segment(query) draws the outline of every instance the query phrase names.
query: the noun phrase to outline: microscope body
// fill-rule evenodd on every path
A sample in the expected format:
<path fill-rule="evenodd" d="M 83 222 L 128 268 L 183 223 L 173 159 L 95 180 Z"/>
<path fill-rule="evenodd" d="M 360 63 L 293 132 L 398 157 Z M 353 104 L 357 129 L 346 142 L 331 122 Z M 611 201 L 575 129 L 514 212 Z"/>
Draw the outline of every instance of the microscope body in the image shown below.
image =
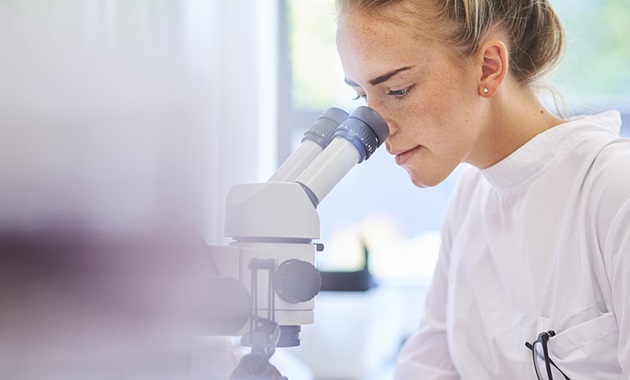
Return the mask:
<path fill-rule="evenodd" d="M 295 182 L 268 182 L 264 183 L 242 184 L 233 186 L 228 195 L 226 202 L 226 214 L 225 235 L 234 240 L 224 247 L 214 247 L 213 256 L 221 275 L 238 279 L 251 295 L 254 308 L 252 312 L 262 318 L 271 319 L 281 326 L 298 326 L 314 323 L 314 297 L 319 290 L 319 275 L 315 268 L 317 251 L 321 249 L 322 245 L 312 242 L 320 237 L 320 225 L 317 210 L 300 184 Z M 246 324 L 234 335 L 242 335 L 250 329 Z M 255 263 L 262 264 L 256 271 Z M 291 345 L 298 345 L 299 341 L 295 342 Z"/>
<path fill-rule="evenodd" d="M 313 241 L 320 238 L 320 222 L 316 207 L 352 167 L 370 157 L 388 136 L 389 132 L 385 120 L 369 107 L 359 107 L 350 115 L 337 108 L 328 109 L 305 134 L 301 145 L 283 164 L 267 182 L 235 185 L 230 190 L 226 198 L 225 235 L 233 240 L 226 246 L 210 247 L 211 259 L 217 277 L 215 283 L 224 289 L 214 289 L 214 321 L 221 335 L 240 335 L 242 345 L 251 347 L 251 353 L 242 359 L 233 374 L 232 379 L 274 379 L 283 377 L 263 375 L 270 373 L 280 374 L 267 362 L 277 347 L 299 346 L 301 326 L 314 323 L 314 299 L 321 287 L 321 278 L 316 266 L 316 254 L 323 249 L 323 244 Z"/>

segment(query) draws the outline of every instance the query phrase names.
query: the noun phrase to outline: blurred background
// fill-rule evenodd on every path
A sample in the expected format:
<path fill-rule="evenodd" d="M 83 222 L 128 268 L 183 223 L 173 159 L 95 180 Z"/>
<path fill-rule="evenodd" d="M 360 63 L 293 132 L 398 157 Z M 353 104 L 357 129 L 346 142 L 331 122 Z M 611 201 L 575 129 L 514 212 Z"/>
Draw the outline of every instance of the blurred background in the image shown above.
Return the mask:
<path fill-rule="evenodd" d="M 177 297 L 181 292 L 193 294 L 206 275 L 199 262 L 199 244 L 223 244 L 224 198 L 232 184 L 265 181 L 298 145 L 303 133 L 324 110 L 333 105 L 350 111 L 361 104 L 344 81 L 334 42 L 335 17 L 330 0 L 0 0 L 0 258 L 5 277 L 0 298 L 0 360 L 1 378 L 55 378 L 48 369 L 69 360 L 101 366 L 114 362 L 139 372 L 123 357 L 146 358 L 135 362 L 151 367 L 154 358 L 171 357 L 177 338 L 197 331 L 191 321 L 172 323 L 171 309 L 187 310 Z M 279 350 L 276 356 L 286 375 L 293 370 L 300 379 L 376 379 L 389 377 L 398 346 L 419 321 L 425 290 L 430 280 L 439 244 L 438 232 L 447 200 L 458 171 L 434 189 L 416 189 L 383 149 L 352 170 L 319 206 L 325 251 L 319 255 L 319 268 L 334 271 L 370 270 L 378 286 L 363 292 L 326 291 L 317 296 L 316 324 L 303 327 L 301 348 Z M 546 79 L 560 97 L 560 106 L 578 114 L 613 108 L 622 112 L 627 136 L 630 120 L 630 4 L 627 0 L 551 0 L 567 29 L 568 49 L 560 67 Z M 47 283 L 32 280 L 51 277 L 59 293 L 88 284 L 111 296 L 116 292 L 105 279 L 114 272 L 120 284 L 130 284 L 137 290 L 114 302 L 133 305 L 159 294 L 165 302 L 152 329 L 140 322 L 148 309 L 110 318 L 106 328 L 92 316 L 67 320 L 92 304 L 82 292 L 59 303 L 41 304 L 28 315 L 51 315 L 50 319 L 31 320 L 19 312 L 29 299 L 47 298 Z M 76 259 L 77 252 L 88 250 L 97 256 L 111 240 L 119 242 L 120 257 L 104 266 Z M 96 331 L 96 344 L 83 346 L 84 335 L 71 333 L 77 321 L 94 322 L 82 331 Z M 184 360 L 160 369 L 172 378 L 191 363 Z M 42 324 L 55 326 L 56 334 L 37 340 Z M 103 352 L 126 345 L 118 356 L 103 359 Z M 72 373 L 62 372 L 59 378 L 81 378 L 83 373 L 75 368 Z M 156 331 L 169 331 L 171 325 L 169 338 L 154 342 Z M 32 252 L 32 259 L 22 263 L 15 252 Z M 69 349 L 59 355 L 60 335 L 72 337 L 62 341 Z M 148 246 L 161 260 L 144 256 Z M 51 265 L 50 251 L 63 260 Z M 152 261 L 144 272 L 138 262 Z M 86 273 L 103 281 L 86 281 Z"/>

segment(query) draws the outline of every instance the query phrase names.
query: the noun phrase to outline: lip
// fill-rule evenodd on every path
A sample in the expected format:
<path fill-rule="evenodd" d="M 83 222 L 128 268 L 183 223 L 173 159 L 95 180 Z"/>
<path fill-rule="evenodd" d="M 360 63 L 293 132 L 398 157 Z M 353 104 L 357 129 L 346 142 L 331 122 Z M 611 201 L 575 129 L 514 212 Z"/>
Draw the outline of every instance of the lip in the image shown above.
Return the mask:
<path fill-rule="evenodd" d="M 411 159 L 415 153 L 417 153 L 421 147 L 420 145 L 417 146 L 412 148 L 401 152 L 399 153 L 394 153 L 397 165 L 401 166 L 403 165 Z"/>

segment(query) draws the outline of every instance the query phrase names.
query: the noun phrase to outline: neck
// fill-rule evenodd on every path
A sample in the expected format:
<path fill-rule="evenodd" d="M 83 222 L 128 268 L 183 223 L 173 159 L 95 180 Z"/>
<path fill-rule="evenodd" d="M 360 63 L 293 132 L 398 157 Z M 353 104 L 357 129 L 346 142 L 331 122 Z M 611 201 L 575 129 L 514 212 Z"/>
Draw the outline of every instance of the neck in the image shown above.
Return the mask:
<path fill-rule="evenodd" d="M 515 151 L 537 135 L 563 122 L 560 118 L 556 117 L 543 106 L 531 88 L 508 81 L 505 81 L 498 92 L 491 98 L 483 99 L 487 117 L 484 121 L 484 126 L 477 145 L 466 161 L 475 166 L 482 169 L 494 165 Z"/>

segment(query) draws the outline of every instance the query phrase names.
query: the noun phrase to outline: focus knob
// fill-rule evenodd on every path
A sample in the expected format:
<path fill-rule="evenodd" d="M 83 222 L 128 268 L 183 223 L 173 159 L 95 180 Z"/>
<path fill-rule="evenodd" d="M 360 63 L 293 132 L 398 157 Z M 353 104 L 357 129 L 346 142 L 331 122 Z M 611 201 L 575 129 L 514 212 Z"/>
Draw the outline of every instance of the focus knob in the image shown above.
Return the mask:
<path fill-rule="evenodd" d="M 310 263 L 305 261 L 294 259 L 283 262 L 277 269 L 275 275 L 276 292 L 280 298 L 287 302 L 292 304 L 309 301 L 317 295 L 321 287 L 321 279 L 319 271 Z"/>

